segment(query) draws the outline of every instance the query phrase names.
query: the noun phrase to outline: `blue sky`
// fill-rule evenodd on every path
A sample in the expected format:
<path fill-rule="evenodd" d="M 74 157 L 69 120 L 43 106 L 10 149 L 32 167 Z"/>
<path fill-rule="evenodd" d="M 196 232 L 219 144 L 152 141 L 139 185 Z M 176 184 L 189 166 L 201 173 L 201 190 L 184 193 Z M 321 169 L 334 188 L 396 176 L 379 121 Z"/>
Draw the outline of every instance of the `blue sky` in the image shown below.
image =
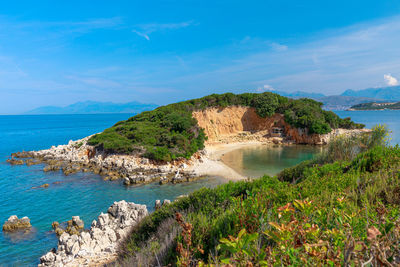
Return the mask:
<path fill-rule="evenodd" d="M 110 1 L 8 1 L 0 6 L 0 114 L 10 114 L 22 112 L 43 105 L 67 105 L 75 102 L 88 100 L 121 102 L 136 101 L 164 104 L 214 93 L 233 92 L 256 92 L 271 88 L 284 91 L 294 91 L 299 90 L 329 94 L 338 94 L 347 89 L 356 89 L 397 84 L 397 80 L 400 76 L 400 1 L 341 1 L 291 1 L 287 0 L 273 1 Z"/>

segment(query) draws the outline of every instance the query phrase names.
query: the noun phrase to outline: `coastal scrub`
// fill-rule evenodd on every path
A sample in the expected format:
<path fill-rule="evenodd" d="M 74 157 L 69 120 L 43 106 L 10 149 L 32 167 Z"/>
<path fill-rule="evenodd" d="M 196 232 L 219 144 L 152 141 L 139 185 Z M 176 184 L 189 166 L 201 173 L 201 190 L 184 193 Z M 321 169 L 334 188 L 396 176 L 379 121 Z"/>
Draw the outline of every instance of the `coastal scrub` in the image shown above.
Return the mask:
<path fill-rule="evenodd" d="M 130 118 L 128 120 L 119 122 L 112 127 L 99 134 L 94 135 L 87 143 L 108 153 L 114 153 L 129 154 L 136 153 L 148 158 L 161 161 L 169 161 L 178 158 L 189 158 L 197 151 L 204 148 L 204 142 L 207 138 L 203 130 L 192 115 L 193 111 L 203 110 L 212 107 L 244 106 L 255 108 L 256 113 L 263 118 L 271 116 L 276 113 L 284 114 L 285 122 L 294 127 L 308 129 L 308 134 L 325 134 L 336 128 L 356 129 L 365 127 L 363 125 L 354 123 L 349 118 L 341 119 L 334 112 L 322 110 L 322 103 L 309 99 L 291 99 L 269 92 L 258 94 L 254 93 L 234 94 L 230 93 L 210 95 L 202 98 L 185 101 L 160 107 L 152 111 L 146 111 Z"/>
<path fill-rule="evenodd" d="M 370 262 L 383 262 L 387 266 L 397 266 L 400 262 L 400 255 L 398 249 L 400 242 L 400 197 L 399 193 L 400 175 L 400 146 L 390 147 L 385 143 L 386 129 L 377 126 L 368 138 L 358 138 L 360 148 L 355 155 L 348 149 L 335 159 L 323 156 L 312 164 L 300 165 L 301 172 L 296 168 L 284 172 L 286 177 L 303 176 L 292 183 L 273 177 L 265 176 L 258 179 L 225 184 L 213 189 L 201 189 L 158 210 L 143 220 L 133 231 L 121 251 L 119 264 L 124 266 L 147 256 L 147 263 L 151 262 L 155 255 L 162 265 L 193 266 L 252 266 L 345 265 L 361 265 Z M 156 251 L 148 252 L 145 248 L 151 243 L 164 247 L 163 253 Z M 174 232 L 175 242 L 165 243 L 164 237 L 169 235 L 172 228 Z M 169 222 L 170 228 L 162 228 L 165 221 Z M 160 229 L 165 229 L 163 235 L 159 234 Z M 176 234 L 176 228 L 180 229 L 180 234 Z M 175 223 L 171 222 L 175 218 Z"/>

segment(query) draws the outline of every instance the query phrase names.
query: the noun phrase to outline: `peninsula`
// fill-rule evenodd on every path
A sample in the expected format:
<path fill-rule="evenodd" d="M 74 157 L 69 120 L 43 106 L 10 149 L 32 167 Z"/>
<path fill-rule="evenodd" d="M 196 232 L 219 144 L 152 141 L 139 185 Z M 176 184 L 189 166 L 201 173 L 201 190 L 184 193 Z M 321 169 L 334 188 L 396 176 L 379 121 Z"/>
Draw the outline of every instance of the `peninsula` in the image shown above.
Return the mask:
<path fill-rule="evenodd" d="M 391 101 L 393 102 L 372 102 L 360 104 L 352 106 L 349 110 L 351 111 L 360 110 L 400 110 L 400 102 L 395 102 Z"/>
<path fill-rule="evenodd" d="M 341 119 L 334 112 L 322 110 L 320 102 L 304 98 L 295 100 L 269 92 L 259 94 L 249 93 L 236 95 L 231 93 L 210 95 L 205 97 L 163 106 L 150 111 L 146 111 L 120 122 L 100 133 L 75 141 L 71 141 L 66 145 L 54 146 L 48 150 L 14 153 L 9 161 L 13 164 L 25 163 L 18 158 L 27 158 L 26 164 L 46 163 L 45 171 L 56 171 L 61 169 L 66 175 L 79 171 L 91 171 L 102 175 L 107 179 L 113 180 L 123 178 L 126 185 L 141 183 L 157 182 L 161 183 L 189 181 L 205 175 L 218 175 L 233 179 L 241 179 L 245 178 L 218 160 L 223 151 L 234 149 L 238 145 L 260 143 L 325 145 L 334 136 L 347 133 L 362 132 L 364 125 L 355 123 L 349 118 Z"/>

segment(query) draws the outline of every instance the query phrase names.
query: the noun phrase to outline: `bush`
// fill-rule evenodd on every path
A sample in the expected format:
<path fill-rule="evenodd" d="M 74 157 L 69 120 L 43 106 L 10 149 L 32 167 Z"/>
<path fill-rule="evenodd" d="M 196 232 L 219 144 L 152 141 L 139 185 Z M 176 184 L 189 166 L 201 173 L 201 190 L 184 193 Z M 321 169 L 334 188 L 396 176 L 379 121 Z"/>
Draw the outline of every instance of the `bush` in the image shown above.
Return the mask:
<path fill-rule="evenodd" d="M 275 112 L 279 105 L 279 103 L 277 95 L 269 92 L 265 92 L 267 93 L 260 94 L 255 96 L 253 100 L 252 106 L 256 109 L 256 112 L 259 116 L 263 118 L 272 116 Z"/>

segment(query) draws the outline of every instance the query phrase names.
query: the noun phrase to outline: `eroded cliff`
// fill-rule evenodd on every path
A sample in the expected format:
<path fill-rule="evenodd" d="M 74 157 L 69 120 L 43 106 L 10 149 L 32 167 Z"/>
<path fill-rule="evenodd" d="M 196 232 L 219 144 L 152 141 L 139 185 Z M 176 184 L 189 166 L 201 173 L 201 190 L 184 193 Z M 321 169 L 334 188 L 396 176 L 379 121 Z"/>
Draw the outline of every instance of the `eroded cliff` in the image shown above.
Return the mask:
<path fill-rule="evenodd" d="M 251 107 L 239 106 L 231 106 L 224 108 L 210 108 L 203 110 L 192 112 L 193 117 L 198 120 L 198 125 L 203 128 L 208 138 L 207 144 L 225 143 L 248 140 L 290 142 L 298 144 L 305 144 L 320 145 L 328 143 L 330 138 L 337 135 L 346 133 L 363 131 L 365 130 L 355 130 L 335 129 L 330 133 L 321 135 L 319 134 L 309 134 L 307 129 L 301 129 L 295 128 L 286 123 L 282 114 L 274 114 L 273 116 L 264 118 L 258 116 L 255 109 Z M 282 132 L 280 139 L 279 134 L 275 135 L 273 133 L 274 129 Z"/>

